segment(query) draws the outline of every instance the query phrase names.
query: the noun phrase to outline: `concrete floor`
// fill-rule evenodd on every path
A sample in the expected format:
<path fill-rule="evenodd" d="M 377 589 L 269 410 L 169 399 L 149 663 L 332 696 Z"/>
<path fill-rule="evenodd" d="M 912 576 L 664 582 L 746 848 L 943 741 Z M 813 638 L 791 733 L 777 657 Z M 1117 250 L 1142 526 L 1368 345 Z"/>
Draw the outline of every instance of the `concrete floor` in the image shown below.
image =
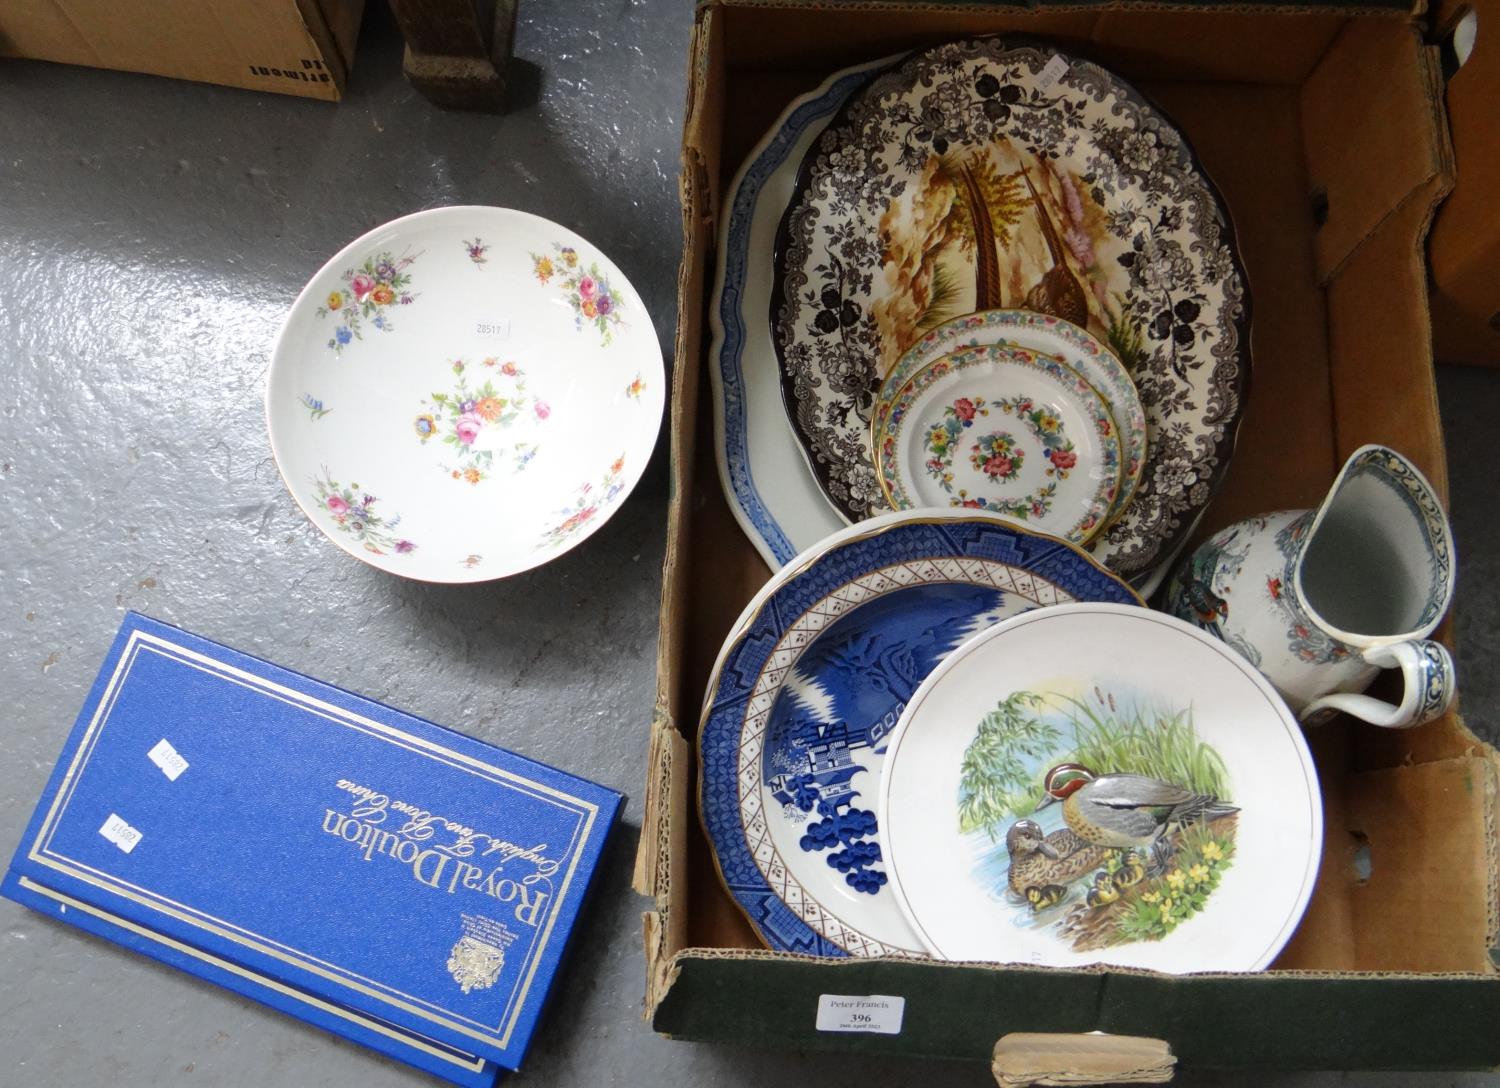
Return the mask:
<path fill-rule="evenodd" d="M 277 478 L 264 435 L 260 398 L 270 343 L 295 292 L 329 254 L 372 225 L 415 209 L 454 202 L 519 206 L 572 226 L 606 250 L 642 292 L 665 342 L 670 342 L 679 233 L 675 184 L 690 0 L 611 5 L 524 4 L 515 53 L 539 71 L 534 102 L 503 118 L 439 114 L 399 77 L 400 45 L 382 5 L 371 5 L 350 95 L 340 107 L 138 76 L 15 62 L 0 63 L 0 479 L 6 501 L 0 628 L 0 688 L 13 710 L 0 736 L 0 857 L 9 857 L 124 609 L 131 607 L 640 796 L 652 693 L 655 625 L 666 499 L 664 443 L 644 484 L 620 513 L 582 548 L 524 577 L 475 588 L 424 586 L 381 575 L 339 554 L 300 515 Z M 6 903 L 0 903 L 0 1086 L 190 1085 L 380 1087 L 429 1083 L 421 1075 Z M 660 1040 L 640 1021 L 642 902 L 628 888 L 640 812 L 633 802 L 524 1077 L 534 1085 L 855 1083 L 877 1088 L 921 1081 L 930 1088 L 991 1083 L 985 1068 L 746 1052 Z M 1453 504 L 1462 556 L 1459 621 L 1465 702 L 1471 722 L 1500 723 L 1493 659 L 1500 549 L 1491 533 L 1494 457 L 1455 458 Z M 1453 448 L 1482 451 L 1500 427 L 1500 373 L 1444 371 L 1440 384 Z M 1185 1085 L 1409 1085 L 1412 1074 L 1263 1076 L 1193 1073 L 1178 1078 Z M 1482 1074 L 1422 1078 L 1425 1086 L 1496 1083 Z"/>

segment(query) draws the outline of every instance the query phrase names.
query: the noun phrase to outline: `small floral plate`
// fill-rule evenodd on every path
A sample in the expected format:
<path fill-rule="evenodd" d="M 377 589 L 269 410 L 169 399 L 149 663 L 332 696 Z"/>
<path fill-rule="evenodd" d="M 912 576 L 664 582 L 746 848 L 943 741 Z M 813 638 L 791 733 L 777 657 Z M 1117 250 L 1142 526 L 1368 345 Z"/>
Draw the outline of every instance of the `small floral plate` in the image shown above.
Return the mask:
<path fill-rule="evenodd" d="M 294 499 L 317 527 L 345 551 L 385 571 L 432 582 L 474 582 L 510 575 L 543 563 L 579 544 L 602 525 L 636 484 L 654 447 L 665 399 L 661 349 L 643 302 L 621 272 L 587 241 L 563 227 L 520 211 L 483 207 L 449 207 L 420 212 L 388 223 L 354 241 L 320 269 L 293 304 L 274 351 L 265 395 L 272 452 Z"/>
<path fill-rule="evenodd" d="M 1147 423 L 1142 403 L 1133 381 L 1117 358 L 1087 331 L 1061 318 L 1025 310 L 991 310 L 968 314 L 941 324 L 907 350 L 885 378 L 877 396 L 877 409 L 895 398 L 914 373 L 952 351 L 994 343 L 1004 343 L 1055 356 L 1085 378 L 1107 403 L 1121 439 L 1124 464 L 1121 485 L 1108 519 L 1111 523 L 1128 507 L 1138 487 L 1147 452 Z"/>
<path fill-rule="evenodd" d="M 875 414 L 875 460 L 879 480 L 892 508 L 953 507 L 984 509 L 1025 522 L 1037 529 L 1083 545 L 1097 532 L 1114 506 L 1122 476 L 1120 439 L 1107 403 L 1086 379 L 1056 358 L 1009 344 L 997 343 L 959 351 L 938 359 L 914 373 L 889 404 L 880 404 Z"/>
<path fill-rule="evenodd" d="M 888 739 L 877 807 L 890 891 L 924 947 L 937 958 L 1072 967 L 1102 963 L 1172 972 L 1260 970 L 1269 965 L 1293 933 L 1312 893 L 1322 849 L 1322 806 L 1316 771 L 1296 718 L 1262 675 L 1234 650 L 1191 625 L 1154 611 L 1108 603 L 1070 603 L 1018 615 L 965 641 L 925 676 Z"/>

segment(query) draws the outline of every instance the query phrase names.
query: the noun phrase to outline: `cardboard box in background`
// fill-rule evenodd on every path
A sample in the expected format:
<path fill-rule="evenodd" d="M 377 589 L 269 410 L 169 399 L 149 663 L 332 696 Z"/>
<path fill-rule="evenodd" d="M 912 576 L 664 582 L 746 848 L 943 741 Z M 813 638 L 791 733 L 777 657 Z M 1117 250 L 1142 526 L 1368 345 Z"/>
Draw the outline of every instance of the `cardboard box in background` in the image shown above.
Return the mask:
<path fill-rule="evenodd" d="M 0 5 L 0 57 L 25 58 L 151 74 L 332 101 L 339 100 L 351 69 L 364 0 L 5 0 Z"/>
<path fill-rule="evenodd" d="M 1466 13 L 1473 12 L 1478 21 L 1471 55 L 1449 80 L 1446 99 L 1456 163 L 1455 189 L 1435 217 L 1429 241 L 1435 350 L 1439 360 L 1500 366 L 1500 180 L 1500 0 L 1444 0 L 1433 19 L 1437 39 L 1446 40 Z"/>
<path fill-rule="evenodd" d="M 738 165 L 786 103 L 839 67 L 969 34 L 1010 31 L 1046 36 L 1121 73 L 1161 106 L 1193 144 L 1234 219 L 1253 301 L 1253 383 L 1233 463 L 1197 538 L 1255 513 L 1316 505 L 1347 455 L 1366 441 L 1399 447 L 1446 493 L 1445 455 L 1434 386 L 1424 241 L 1432 214 L 1453 183 L 1439 62 L 1412 9 L 1331 4 L 1187 8 L 1122 2 L 1025 8 L 962 4 L 711 0 L 699 8 L 690 63 L 682 180 L 685 252 L 681 274 L 672 414 L 673 488 L 664 572 L 658 686 L 636 886 L 656 902 L 645 918 L 647 1014 L 656 1030 L 677 1038 L 793 1048 L 842 1049 L 988 1061 L 998 1040 L 1045 1032 L 1057 1040 L 1050 1069 L 1086 1074 L 1079 1032 L 1164 1040 L 1185 1066 L 1339 1069 L 1489 1068 L 1500 1065 L 1500 978 L 1495 965 L 1500 761 L 1456 715 L 1404 733 L 1340 720 L 1309 735 L 1324 791 L 1326 833 L 1319 883 L 1297 934 L 1267 973 L 1182 976 L 1114 969 L 1064 970 L 900 960 L 825 960 L 766 952 L 721 886 L 696 810 L 696 740 L 702 696 L 720 640 L 769 572 L 728 511 L 716 473 L 706 314 L 720 202 Z M 905 996 L 905 1020 L 900 1035 L 821 1034 L 814 1024 L 820 994 Z"/>

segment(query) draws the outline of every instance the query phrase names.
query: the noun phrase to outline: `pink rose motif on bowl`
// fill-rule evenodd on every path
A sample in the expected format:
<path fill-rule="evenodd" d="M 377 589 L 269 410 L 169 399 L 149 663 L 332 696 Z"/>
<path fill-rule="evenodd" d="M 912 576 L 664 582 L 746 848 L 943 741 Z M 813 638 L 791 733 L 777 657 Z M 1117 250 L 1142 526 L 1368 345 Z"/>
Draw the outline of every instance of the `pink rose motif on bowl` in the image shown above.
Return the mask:
<path fill-rule="evenodd" d="M 465 445 L 473 445 L 483 427 L 483 420 L 478 416 L 472 413 L 463 413 L 458 419 L 455 425 L 455 430 L 460 441 Z"/>
<path fill-rule="evenodd" d="M 535 442 L 521 441 L 498 443 L 498 434 L 525 420 L 527 412 L 534 412 L 538 419 L 545 420 L 551 408 L 529 395 L 525 371 L 512 360 L 501 362 L 496 356 L 480 359 L 477 382 L 469 381 L 475 365 L 459 357 L 448 364 L 455 378 L 447 389 L 433 392 L 423 400 L 413 428 L 423 444 L 435 437 L 446 454 L 437 466 L 452 479 L 476 486 L 493 472 L 505 462 L 512 473 L 523 470 L 540 449 Z M 491 441 L 479 441 L 487 432 Z"/>
<path fill-rule="evenodd" d="M 542 285 L 551 285 L 555 276 L 564 297 L 574 314 L 576 328 L 581 332 L 586 325 L 594 327 L 601 335 L 601 345 L 607 346 L 612 342 L 614 330 L 625 328 L 621 311 L 624 300 L 620 292 L 612 287 L 597 262 L 589 262 L 586 267 L 575 249 L 554 243 L 552 248 L 556 256 L 531 252 L 535 280 Z"/>
<path fill-rule="evenodd" d="M 378 331 L 389 332 L 393 328 L 388 314 L 393 306 L 411 304 L 418 295 L 409 289 L 413 280 L 409 268 L 421 254 L 407 251 L 398 256 L 386 251 L 366 258 L 358 268 L 346 268 L 342 274 L 343 285 L 329 293 L 323 305 L 316 308 L 318 318 L 336 317 L 339 323 L 325 345 L 339 355 L 355 340 L 362 340 L 366 321 Z"/>

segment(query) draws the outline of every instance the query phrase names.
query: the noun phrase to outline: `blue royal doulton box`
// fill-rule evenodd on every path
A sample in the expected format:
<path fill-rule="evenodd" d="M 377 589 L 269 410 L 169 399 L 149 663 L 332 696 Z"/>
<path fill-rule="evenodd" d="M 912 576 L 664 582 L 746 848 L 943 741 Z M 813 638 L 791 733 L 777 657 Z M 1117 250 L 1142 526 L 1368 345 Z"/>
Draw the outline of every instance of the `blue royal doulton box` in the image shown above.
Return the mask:
<path fill-rule="evenodd" d="M 622 800 L 620 794 L 133 613 L 120 629 L 0 888 L 11 899 L 234 990 L 459 1084 L 488 1085 L 520 1064 Z"/>

